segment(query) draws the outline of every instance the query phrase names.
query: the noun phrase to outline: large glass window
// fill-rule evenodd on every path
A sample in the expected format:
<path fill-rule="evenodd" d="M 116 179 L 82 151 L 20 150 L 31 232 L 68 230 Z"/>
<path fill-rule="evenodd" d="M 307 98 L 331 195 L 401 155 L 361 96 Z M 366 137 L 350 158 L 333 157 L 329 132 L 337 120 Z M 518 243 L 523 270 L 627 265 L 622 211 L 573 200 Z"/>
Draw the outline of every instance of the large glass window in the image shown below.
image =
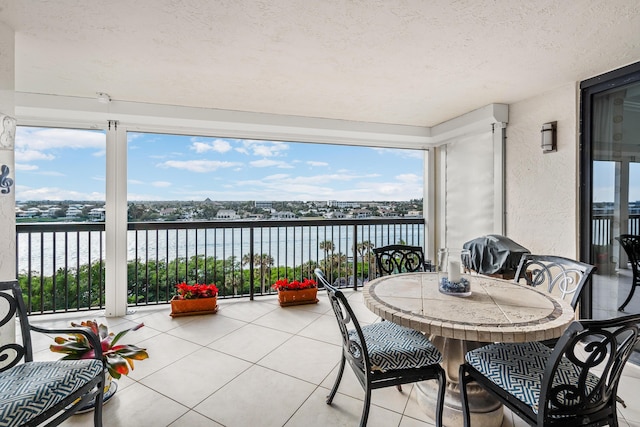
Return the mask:
<path fill-rule="evenodd" d="M 105 196 L 105 131 L 56 128 L 45 128 L 18 126 L 16 130 L 15 153 L 16 175 L 16 198 L 18 219 L 28 218 L 32 221 L 39 220 L 64 220 L 72 221 L 89 219 L 87 208 L 104 208 Z"/>
<path fill-rule="evenodd" d="M 130 220 L 177 219 L 216 219 L 220 210 L 234 210 L 239 219 L 259 213 L 267 219 L 283 211 L 291 211 L 297 217 L 313 217 L 336 211 L 349 217 L 368 215 L 361 209 L 367 207 L 371 216 L 401 216 L 422 214 L 409 201 L 423 199 L 423 152 L 419 150 L 390 149 L 322 144 L 142 133 L 128 132 L 128 198 L 130 205 Z M 256 209 L 256 202 L 273 202 L 273 209 Z M 215 209 L 203 210 L 197 208 L 207 201 L 214 202 Z M 317 210 L 317 202 L 337 204 Z M 239 202 L 249 202 L 250 207 L 239 206 Z M 193 202 L 190 207 L 185 206 L 186 201 Z"/>
<path fill-rule="evenodd" d="M 94 308 L 101 308 L 104 303 L 104 261 L 105 179 L 106 165 L 105 161 L 106 135 L 104 131 L 57 128 L 43 128 L 18 126 L 16 130 L 15 154 L 17 245 L 17 274 L 29 309 L 32 313 Z"/>
<path fill-rule="evenodd" d="M 619 309 L 629 294 L 632 274 L 627 258 L 617 239 L 622 234 L 640 234 L 640 134 L 640 63 L 583 83 L 582 87 L 583 117 L 583 138 L 582 174 L 583 187 L 582 252 L 598 269 L 593 280 L 588 300 L 582 314 L 596 318 L 609 318 L 624 314 Z M 628 313 L 640 313 L 640 291 L 623 310 Z"/>
<path fill-rule="evenodd" d="M 362 284 L 374 274 L 372 248 L 391 243 L 404 243 L 424 247 L 424 224 L 422 211 L 424 154 L 421 150 L 391 149 L 352 146 L 128 132 L 128 180 L 127 187 L 129 232 L 128 249 L 129 271 L 135 274 L 135 280 L 130 279 L 128 291 L 130 302 L 164 301 L 172 295 L 174 285 L 184 280 L 218 284 L 221 297 L 268 293 L 273 282 L 281 278 L 312 278 L 315 267 L 322 267 L 333 282 L 342 285 Z"/>

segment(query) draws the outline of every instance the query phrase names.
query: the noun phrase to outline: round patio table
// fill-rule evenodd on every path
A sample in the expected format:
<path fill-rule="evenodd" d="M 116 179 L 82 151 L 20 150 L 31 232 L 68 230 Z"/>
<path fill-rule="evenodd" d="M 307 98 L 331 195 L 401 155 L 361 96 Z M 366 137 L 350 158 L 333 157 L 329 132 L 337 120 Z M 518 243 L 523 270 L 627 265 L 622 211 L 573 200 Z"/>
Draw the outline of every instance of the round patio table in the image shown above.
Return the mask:
<path fill-rule="evenodd" d="M 437 273 L 407 273 L 386 276 L 370 281 L 364 288 L 364 303 L 371 311 L 382 318 L 426 333 L 443 354 L 443 366 L 447 375 L 447 387 L 443 419 L 445 426 L 463 426 L 458 379 L 458 370 L 466 352 L 491 342 L 515 342 L 540 341 L 560 337 L 575 315 L 572 307 L 566 301 L 531 287 L 500 279 L 478 275 L 462 275 L 470 281 L 472 294 L 467 297 L 453 296 L 439 292 Z M 475 384 L 467 386 L 471 413 L 471 423 L 474 427 L 497 426 L 502 425 L 503 409 L 501 403 Z M 417 397 L 422 408 L 434 419 L 436 388 L 432 381 L 417 383 Z"/>

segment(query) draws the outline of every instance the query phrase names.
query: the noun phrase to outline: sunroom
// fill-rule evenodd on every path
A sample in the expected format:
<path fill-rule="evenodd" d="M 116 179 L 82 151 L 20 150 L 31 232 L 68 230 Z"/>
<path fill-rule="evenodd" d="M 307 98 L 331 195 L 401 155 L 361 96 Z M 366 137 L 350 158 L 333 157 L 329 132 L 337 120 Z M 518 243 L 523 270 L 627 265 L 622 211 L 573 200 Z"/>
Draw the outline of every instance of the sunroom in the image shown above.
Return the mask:
<path fill-rule="evenodd" d="M 640 6 L 630 0 L 570 3 L 548 0 L 529 2 L 464 1 L 429 4 L 418 2 L 270 2 L 249 1 L 220 4 L 198 0 L 184 1 L 98 3 L 10 1 L 0 7 L 0 110 L 2 118 L 0 161 L 14 185 L 0 195 L 1 280 L 13 280 L 20 272 L 20 235 L 14 219 L 21 165 L 15 149 L 15 126 L 102 131 L 105 149 L 104 222 L 99 232 L 104 239 L 103 304 L 93 313 L 115 327 L 148 315 L 163 318 L 141 340 L 168 334 L 165 345 L 173 345 L 174 335 L 193 334 L 196 341 L 209 326 L 205 322 L 189 332 L 184 320 L 175 331 L 163 305 L 132 306 L 127 281 L 131 230 L 128 220 L 128 144 L 133 133 L 160 134 L 415 150 L 423 155 L 422 219 L 407 219 L 427 257 L 434 260 L 439 247 L 459 247 L 469 239 L 488 234 L 504 235 L 538 254 L 554 254 L 594 264 L 599 268 L 580 305 L 581 317 L 608 318 L 623 314 L 617 310 L 629 292 L 631 273 L 616 237 L 622 234 L 640 234 L 638 147 L 640 91 Z M 212 392 L 196 402 L 176 400 L 184 409 L 161 419 L 168 425 L 182 417 L 227 425 L 242 425 L 193 409 Z M 433 422 L 414 414 L 408 397 L 392 425 L 420 425 Z M 49 313 L 37 319 L 60 322 L 87 318 L 87 313 Z M 144 381 L 144 361 L 129 385 L 164 395 Z M 229 341 L 236 321 L 246 322 L 257 331 L 251 308 L 240 319 L 228 316 Z M 554 149 L 542 148 L 543 127 L 554 125 Z M 263 282 L 251 302 L 258 302 L 267 315 Z M 266 426 L 302 423 L 293 413 L 289 419 L 265 422 Z M 640 424 L 638 411 L 622 412 L 628 425 Z M 628 313 L 640 313 L 640 297 L 636 296 L 624 310 Z M 229 315 L 249 298 L 229 298 Z M 314 319 L 335 328 L 324 311 Z M 324 377 L 315 384 L 309 399 L 323 386 Z M 358 269 L 343 275 L 357 283 Z M 382 401 L 375 407 L 389 410 Z M 124 419 L 110 425 L 127 425 Z"/>

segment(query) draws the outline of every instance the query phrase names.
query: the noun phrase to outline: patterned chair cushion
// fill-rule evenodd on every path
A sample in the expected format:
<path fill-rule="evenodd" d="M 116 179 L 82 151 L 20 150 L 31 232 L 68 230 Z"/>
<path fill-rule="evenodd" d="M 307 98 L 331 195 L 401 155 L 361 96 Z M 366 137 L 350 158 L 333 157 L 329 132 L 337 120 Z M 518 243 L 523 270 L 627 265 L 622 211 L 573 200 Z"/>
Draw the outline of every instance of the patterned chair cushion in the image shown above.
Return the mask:
<path fill-rule="evenodd" d="M 372 369 L 384 372 L 392 370 L 414 368 L 431 365 L 442 361 L 441 353 L 423 334 L 415 330 L 398 325 L 392 322 L 381 322 L 365 326 L 361 328 L 366 342 Z M 360 343 L 355 330 L 349 330 L 350 340 Z"/>
<path fill-rule="evenodd" d="M 529 342 L 525 343 L 505 343 L 491 344 L 468 352 L 465 357 L 467 362 L 491 381 L 530 407 L 537 414 L 541 388 L 541 383 L 548 360 L 553 350 L 539 342 Z M 578 367 L 567 359 L 563 358 L 560 363 L 558 373 L 552 384 L 577 384 L 580 372 Z M 587 390 L 593 390 L 600 379 L 589 373 L 587 379 Z"/>
<path fill-rule="evenodd" d="M 22 425 L 55 405 L 100 374 L 104 367 L 101 361 L 93 359 L 85 360 L 54 361 L 42 362 L 31 362 L 18 365 L 6 371 L 0 373 L 0 427 L 18 426 Z"/>

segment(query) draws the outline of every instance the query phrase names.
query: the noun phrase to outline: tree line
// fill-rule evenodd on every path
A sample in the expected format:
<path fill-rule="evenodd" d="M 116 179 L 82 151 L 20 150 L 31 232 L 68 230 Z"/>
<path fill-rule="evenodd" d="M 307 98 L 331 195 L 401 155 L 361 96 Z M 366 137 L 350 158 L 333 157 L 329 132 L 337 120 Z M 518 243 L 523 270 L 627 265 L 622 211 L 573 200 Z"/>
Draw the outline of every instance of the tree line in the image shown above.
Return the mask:
<path fill-rule="evenodd" d="M 128 303 L 132 305 L 144 305 L 166 303 L 175 295 L 175 286 L 180 283 L 216 283 L 221 298 L 250 295 L 252 285 L 254 294 L 263 295 L 272 293 L 271 284 L 282 278 L 297 279 L 314 278 L 314 270 L 320 267 L 332 282 L 352 284 L 353 280 L 366 281 L 374 274 L 375 264 L 371 241 L 357 242 L 355 249 L 356 259 L 350 260 L 345 254 L 335 251 L 335 244 L 330 240 L 319 242 L 319 248 L 324 254 L 324 259 L 318 261 L 310 260 L 296 267 L 276 266 L 274 259 L 269 253 L 246 255 L 240 258 L 233 256 L 223 259 L 195 255 L 189 258 L 177 258 L 170 261 L 158 260 L 130 260 L 127 264 L 127 281 Z M 69 311 L 104 308 L 104 297 L 105 272 L 103 262 L 95 262 L 74 268 L 59 268 L 51 275 L 45 276 L 35 272 L 18 274 L 18 278 L 30 313 Z M 358 278 L 352 278 L 355 263 Z"/>

